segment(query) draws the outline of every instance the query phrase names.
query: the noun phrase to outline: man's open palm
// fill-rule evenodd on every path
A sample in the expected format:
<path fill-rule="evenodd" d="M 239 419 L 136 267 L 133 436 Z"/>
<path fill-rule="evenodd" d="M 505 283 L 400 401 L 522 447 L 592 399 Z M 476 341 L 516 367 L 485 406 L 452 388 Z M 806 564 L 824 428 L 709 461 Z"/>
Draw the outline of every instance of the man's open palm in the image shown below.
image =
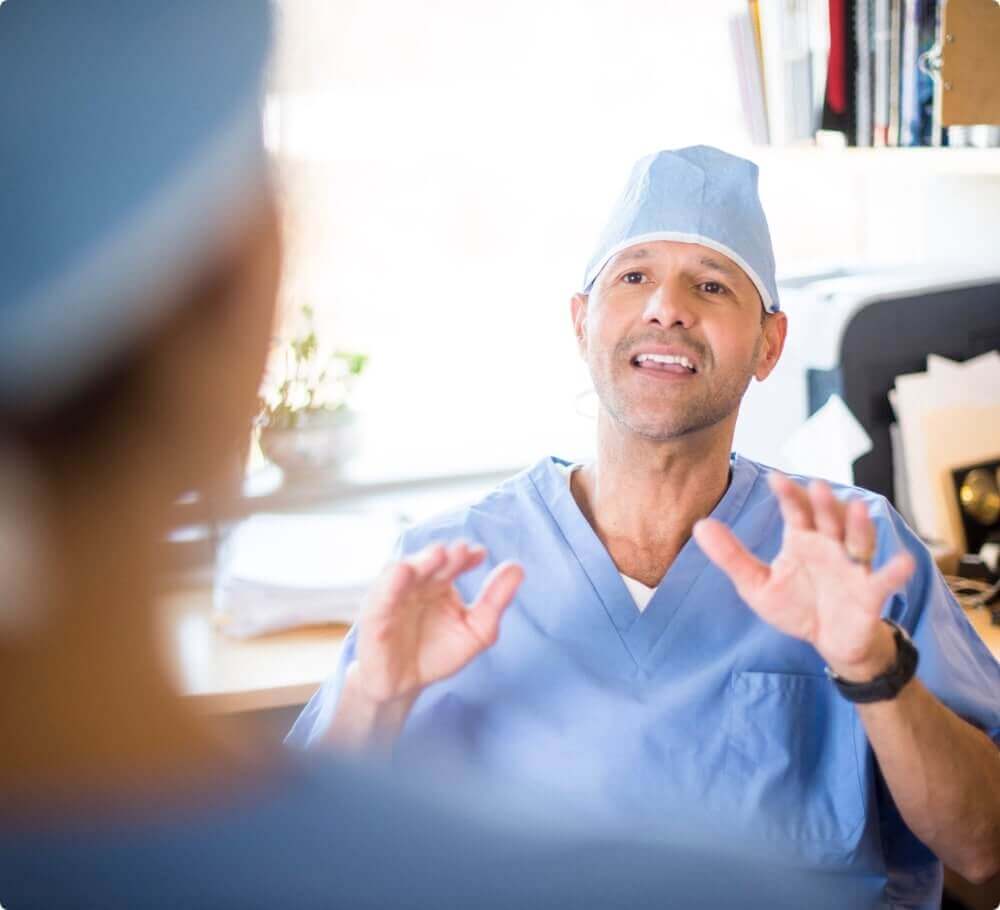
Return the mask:
<path fill-rule="evenodd" d="M 449 677 L 496 641 L 502 616 L 523 579 L 523 570 L 514 563 L 501 563 L 490 573 L 473 604 L 467 607 L 453 583 L 458 576 L 484 562 L 486 550 L 460 542 L 449 547 L 433 545 L 412 558 L 390 566 L 372 591 L 359 622 L 358 641 L 359 676 L 366 695 L 379 703 L 412 696 L 431 683 Z"/>
<path fill-rule="evenodd" d="M 695 537 L 707 556 L 730 578 L 743 600 L 764 620 L 784 633 L 811 643 L 831 667 L 849 667 L 864 660 L 880 628 L 881 611 L 886 600 L 906 583 L 914 569 L 914 561 L 906 551 L 896 555 L 876 572 L 869 570 L 875 547 L 875 530 L 863 502 L 840 503 L 825 482 L 813 482 L 807 491 L 783 475 L 773 474 L 770 481 L 786 523 L 781 550 L 770 566 L 751 555 L 728 527 L 710 518 L 696 525 Z"/>

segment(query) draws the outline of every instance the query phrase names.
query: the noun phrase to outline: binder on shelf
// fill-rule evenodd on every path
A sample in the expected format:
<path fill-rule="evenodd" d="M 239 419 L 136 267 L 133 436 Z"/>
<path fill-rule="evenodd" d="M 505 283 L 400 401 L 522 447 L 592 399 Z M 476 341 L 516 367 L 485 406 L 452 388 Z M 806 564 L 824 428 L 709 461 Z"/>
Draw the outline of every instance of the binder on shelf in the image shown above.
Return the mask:
<path fill-rule="evenodd" d="M 945 126 L 954 125 L 1000 124 L 1000 4 L 993 0 L 947 0 L 944 6 L 940 38 L 940 61 L 936 89 L 940 123 Z"/>
<path fill-rule="evenodd" d="M 890 116 L 890 53 L 891 39 L 890 22 L 891 14 L 889 0 L 875 0 L 872 31 L 873 71 L 873 145 L 881 147 L 888 146 Z"/>

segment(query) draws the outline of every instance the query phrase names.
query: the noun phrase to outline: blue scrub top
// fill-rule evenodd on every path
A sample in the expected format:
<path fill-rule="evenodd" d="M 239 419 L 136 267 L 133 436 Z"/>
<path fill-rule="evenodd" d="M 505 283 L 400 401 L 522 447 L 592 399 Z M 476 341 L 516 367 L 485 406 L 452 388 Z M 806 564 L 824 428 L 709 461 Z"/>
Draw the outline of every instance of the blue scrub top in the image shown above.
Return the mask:
<path fill-rule="evenodd" d="M 654 831 L 679 812 L 696 812 L 707 825 L 723 826 L 808 868 L 831 868 L 884 876 L 890 906 L 937 907 L 941 889 L 941 864 L 906 828 L 883 782 L 856 711 L 826 679 L 823 662 L 812 646 L 784 635 L 757 618 L 737 595 L 727 577 L 709 562 L 693 539 L 684 546 L 643 613 L 638 610 L 616 567 L 576 504 L 559 459 L 547 458 L 505 483 L 480 502 L 412 528 L 401 539 L 397 555 L 412 554 L 428 544 L 462 538 L 486 546 L 489 561 L 457 582 L 463 597 L 471 600 L 491 567 L 510 558 L 525 566 L 525 580 L 503 622 L 498 643 L 453 677 L 430 687 L 417 700 L 396 748 L 400 763 L 456 764 L 551 795 L 562 794 L 633 831 Z M 883 497 L 856 488 L 835 487 L 837 495 L 863 498 L 877 527 L 876 567 L 905 546 L 918 562 L 907 588 L 888 600 L 883 612 L 909 631 L 920 652 L 919 678 L 943 703 L 1000 743 L 1000 668 L 949 592 L 925 547 Z M 770 562 L 780 549 L 783 526 L 777 502 L 767 483 L 769 468 L 733 454 L 729 487 L 713 512 L 757 557 Z M 323 735 L 334 712 L 345 668 L 355 657 L 352 631 L 336 672 L 308 704 L 287 738 L 289 743 L 305 748 Z"/>

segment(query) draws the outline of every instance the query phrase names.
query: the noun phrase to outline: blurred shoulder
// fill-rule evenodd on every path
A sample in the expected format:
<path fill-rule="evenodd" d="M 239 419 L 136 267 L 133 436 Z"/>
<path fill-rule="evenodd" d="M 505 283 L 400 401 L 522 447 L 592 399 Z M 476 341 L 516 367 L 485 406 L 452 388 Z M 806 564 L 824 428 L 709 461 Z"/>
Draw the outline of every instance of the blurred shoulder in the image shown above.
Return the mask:
<path fill-rule="evenodd" d="M 859 500 L 865 503 L 873 520 L 900 524 L 907 527 L 905 522 L 887 498 L 883 495 L 859 486 L 826 480 L 836 497 L 842 501 Z M 768 481 L 771 474 L 783 474 L 804 488 L 819 478 L 812 476 L 785 471 L 744 457 L 743 461 L 749 463 L 758 472 L 755 495 L 760 498 L 770 500 L 777 506 L 776 498 L 770 488 Z"/>

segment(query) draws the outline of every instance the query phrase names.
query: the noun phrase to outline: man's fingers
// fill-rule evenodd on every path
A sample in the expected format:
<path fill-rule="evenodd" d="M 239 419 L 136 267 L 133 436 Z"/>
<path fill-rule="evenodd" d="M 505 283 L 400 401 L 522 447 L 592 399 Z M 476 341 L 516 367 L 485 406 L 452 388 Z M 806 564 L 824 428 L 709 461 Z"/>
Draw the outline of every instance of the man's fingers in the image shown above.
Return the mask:
<path fill-rule="evenodd" d="M 876 572 L 871 575 L 870 582 L 875 594 L 872 608 L 880 612 L 885 601 L 901 589 L 909 580 L 915 569 L 915 561 L 909 551 L 903 551 L 894 556 Z"/>
<path fill-rule="evenodd" d="M 445 547 L 445 558 L 443 563 L 439 569 L 433 574 L 432 578 L 436 581 L 442 581 L 449 580 L 453 571 L 464 562 L 468 552 L 468 543 L 463 540 L 459 540 Z"/>
<path fill-rule="evenodd" d="M 449 547 L 446 563 L 433 577 L 435 581 L 449 584 L 453 582 L 457 576 L 473 568 L 481 563 L 486 555 L 486 550 L 481 546 L 471 546 L 463 540 Z"/>
<path fill-rule="evenodd" d="M 478 566 L 485 560 L 487 553 L 486 548 L 477 546 L 468 548 L 464 561 L 456 568 L 454 574 L 446 581 L 453 582 L 460 575 Z"/>
<path fill-rule="evenodd" d="M 394 609 L 401 605 L 417 579 L 416 573 L 412 565 L 407 560 L 388 566 L 371 590 L 365 605 L 365 613 L 375 616 L 385 616 L 392 613 Z"/>
<path fill-rule="evenodd" d="M 493 569 L 485 581 L 476 600 L 467 612 L 466 622 L 474 631 L 478 639 L 486 646 L 493 644 L 498 636 L 500 620 L 504 612 L 511 602 L 524 577 L 524 570 L 519 564 L 511 562 L 503 562 Z"/>
<path fill-rule="evenodd" d="M 444 566 L 448 553 L 442 544 L 432 544 L 406 560 L 411 565 L 418 580 L 424 580 L 431 577 Z"/>
<path fill-rule="evenodd" d="M 813 518 L 813 511 L 808 494 L 798 484 L 779 472 L 775 471 L 769 475 L 768 482 L 778 501 L 783 518 L 787 527 L 800 530 L 815 530 Z"/>
<path fill-rule="evenodd" d="M 770 567 L 749 553 L 731 530 L 720 522 L 713 519 L 704 519 L 695 524 L 693 532 L 696 541 L 711 561 L 731 579 L 740 595 L 746 600 L 770 579 Z"/>
<path fill-rule="evenodd" d="M 835 496 L 828 483 L 822 480 L 814 480 L 809 485 L 808 494 L 812 507 L 815 526 L 817 531 L 825 536 L 839 542 L 843 542 L 845 531 L 845 507 Z"/>
<path fill-rule="evenodd" d="M 875 528 L 868 513 L 866 505 L 860 500 L 852 500 L 847 506 L 844 544 L 849 556 L 855 560 L 870 563 L 875 553 L 876 539 Z"/>

